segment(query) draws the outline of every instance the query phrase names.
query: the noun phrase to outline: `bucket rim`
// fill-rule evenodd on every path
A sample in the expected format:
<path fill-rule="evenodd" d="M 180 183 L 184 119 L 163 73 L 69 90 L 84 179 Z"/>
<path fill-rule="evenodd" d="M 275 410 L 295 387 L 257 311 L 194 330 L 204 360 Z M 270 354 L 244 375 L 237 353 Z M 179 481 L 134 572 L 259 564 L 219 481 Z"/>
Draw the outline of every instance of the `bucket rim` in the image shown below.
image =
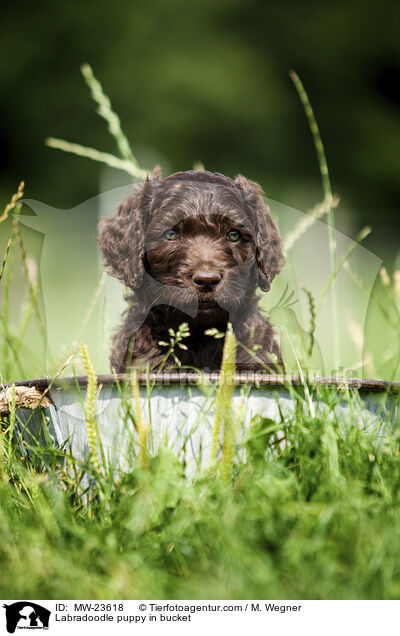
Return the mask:
<path fill-rule="evenodd" d="M 325 386 L 330 388 L 343 389 L 347 388 L 373 392 L 385 392 L 396 393 L 400 392 L 400 382 L 377 379 L 333 376 L 316 376 L 303 378 L 298 375 L 281 375 L 247 371 L 234 373 L 233 382 L 235 386 L 248 385 L 257 388 L 268 386 L 272 388 L 298 387 L 305 384 L 312 387 Z M 159 373 L 154 372 L 137 374 L 138 385 L 145 386 L 149 383 L 159 386 L 193 386 L 203 383 L 214 383 L 219 381 L 221 373 L 217 372 L 206 373 L 181 371 L 167 371 Z M 47 377 L 17 381 L 3 384 L 4 388 L 14 385 L 19 386 L 34 387 L 42 391 L 49 388 L 61 390 L 65 386 L 78 385 L 83 388 L 87 383 L 87 375 L 63 376 L 56 378 Z M 96 376 L 98 385 L 107 386 L 114 386 L 128 382 L 130 374 L 123 374 L 100 374 Z"/>

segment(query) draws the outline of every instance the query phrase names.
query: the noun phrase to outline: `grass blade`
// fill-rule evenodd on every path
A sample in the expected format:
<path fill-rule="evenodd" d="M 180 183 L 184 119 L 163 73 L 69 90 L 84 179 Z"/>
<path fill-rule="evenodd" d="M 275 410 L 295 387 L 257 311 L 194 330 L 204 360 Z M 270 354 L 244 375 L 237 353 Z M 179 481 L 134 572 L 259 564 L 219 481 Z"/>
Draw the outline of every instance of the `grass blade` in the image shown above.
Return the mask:
<path fill-rule="evenodd" d="M 336 270 L 336 253 L 337 249 L 335 231 L 334 209 L 332 204 L 333 198 L 328 168 L 324 149 L 319 129 L 309 98 L 299 77 L 294 71 L 290 71 L 290 76 L 295 86 L 303 106 L 311 131 L 317 155 L 324 193 L 324 199 L 327 203 L 328 209 L 328 216 L 330 228 L 329 241 L 329 247 L 332 275 Z M 338 307 L 336 283 L 335 277 L 333 280 L 333 330 L 334 352 L 334 363 L 336 368 L 339 368 L 340 361 Z"/>
<path fill-rule="evenodd" d="M 83 146 L 79 144 L 73 143 L 60 139 L 50 137 L 45 140 L 45 144 L 50 147 L 57 149 L 96 161 L 112 167 L 126 172 L 138 179 L 144 178 L 147 174 L 147 172 L 139 168 L 134 164 L 127 160 L 121 159 L 109 153 L 102 152 L 92 148 Z"/>

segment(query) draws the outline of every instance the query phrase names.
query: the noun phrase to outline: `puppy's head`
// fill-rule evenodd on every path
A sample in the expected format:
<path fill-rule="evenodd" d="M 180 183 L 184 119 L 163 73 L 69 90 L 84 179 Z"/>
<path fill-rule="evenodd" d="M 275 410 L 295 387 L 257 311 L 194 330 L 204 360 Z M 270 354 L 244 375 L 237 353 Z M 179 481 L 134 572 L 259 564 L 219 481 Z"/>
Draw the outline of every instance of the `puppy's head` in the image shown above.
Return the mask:
<path fill-rule="evenodd" d="M 144 182 L 133 195 L 120 204 L 115 215 L 101 220 L 98 239 L 108 271 L 133 289 L 151 292 L 151 280 L 168 286 L 169 293 L 181 302 L 198 302 L 199 312 L 214 312 L 216 305 L 228 310 L 238 309 L 254 292 L 257 286 L 267 292 L 273 279 L 280 270 L 283 262 L 281 237 L 267 205 L 263 202 L 262 189 L 256 184 L 239 175 L 234 181 L 218 173 L 188 171 L 174 174 L 162 180 L 158 170 L 151 179 Z"/>

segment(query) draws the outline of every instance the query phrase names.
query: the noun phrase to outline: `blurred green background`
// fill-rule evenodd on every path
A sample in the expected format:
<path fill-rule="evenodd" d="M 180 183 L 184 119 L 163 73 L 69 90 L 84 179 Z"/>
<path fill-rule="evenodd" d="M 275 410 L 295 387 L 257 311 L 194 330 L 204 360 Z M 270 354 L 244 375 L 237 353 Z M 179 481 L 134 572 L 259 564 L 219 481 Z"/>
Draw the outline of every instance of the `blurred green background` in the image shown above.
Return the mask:
<path fill-rule="evenodd" d="M 240 172 L 262 184 L 268 197 L 305 211 L 322 198 L 319 173 L 314 148 L 304 113 L 287 71 L 293 68 L 299 73 L 310 96 L 323 137 L 334 190 L 342 199 L 337 215 L 337 228 L 351 236 L 368 223 L 374 228 L 365 245 L 390 264 L 394 260 L 399 232 L 400 115 L 399 2 L 385 0 L 318 2 L 243 0 L 162 1 L 144 2 L 122 0 L 59 4 L 44 0 L 39 5 L 25 1 L 5 5 L 2 10 L 0 73 L 2 92 L 0 108 L 0 196 L 5 203 L 21 179 L 26 180 L 26 195 L 63 209 L 74 206 L 99 192 L 100 165 L 46 147 L 43 142 L 50 135 L 113 152 L 115 148 L 103 122 L 94 113 L 93 103 L 78 70 L 82 62 L 89 62 L 111 100 L 136 154 L 144 168 L 160 162 L 165 172 L 191 168 L 198 159 L 208 168 L 233 176 Z"/>

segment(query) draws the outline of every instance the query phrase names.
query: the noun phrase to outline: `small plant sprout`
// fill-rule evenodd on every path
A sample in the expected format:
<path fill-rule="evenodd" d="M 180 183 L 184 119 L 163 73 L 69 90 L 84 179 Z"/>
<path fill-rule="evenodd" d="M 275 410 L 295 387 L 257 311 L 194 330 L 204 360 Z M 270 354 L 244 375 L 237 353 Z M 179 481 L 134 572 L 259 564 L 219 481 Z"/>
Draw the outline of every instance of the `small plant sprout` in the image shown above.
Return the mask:
<path fill-rule="evenodd" d="M 225 333 L 220 331 L 216 328 L 212 328 L 205 330 L 204 334 L 215 338 L 216 339 L 221 339 L 225 337 Z"/>
<path fill-rule="evenodd" d="M 189 337 L 190 333 L 188 323 L 183 323 L 177 328 L 179 329 L 175 332 L 171 327 L 168 331 L 170 337 L 169 342 L 163 341 L 159 341 L 158 344 L 163 347 L 169 347 L 164 358 L 161 365 L 161 370 L 169 357 L 172 356 L 174 360 L 178 367 L 181 367 L 181 362 L 174 351 L 176 346 L 182 350 L 186 350 L 189 348 L 181 341 L 185 338 Z"/>

